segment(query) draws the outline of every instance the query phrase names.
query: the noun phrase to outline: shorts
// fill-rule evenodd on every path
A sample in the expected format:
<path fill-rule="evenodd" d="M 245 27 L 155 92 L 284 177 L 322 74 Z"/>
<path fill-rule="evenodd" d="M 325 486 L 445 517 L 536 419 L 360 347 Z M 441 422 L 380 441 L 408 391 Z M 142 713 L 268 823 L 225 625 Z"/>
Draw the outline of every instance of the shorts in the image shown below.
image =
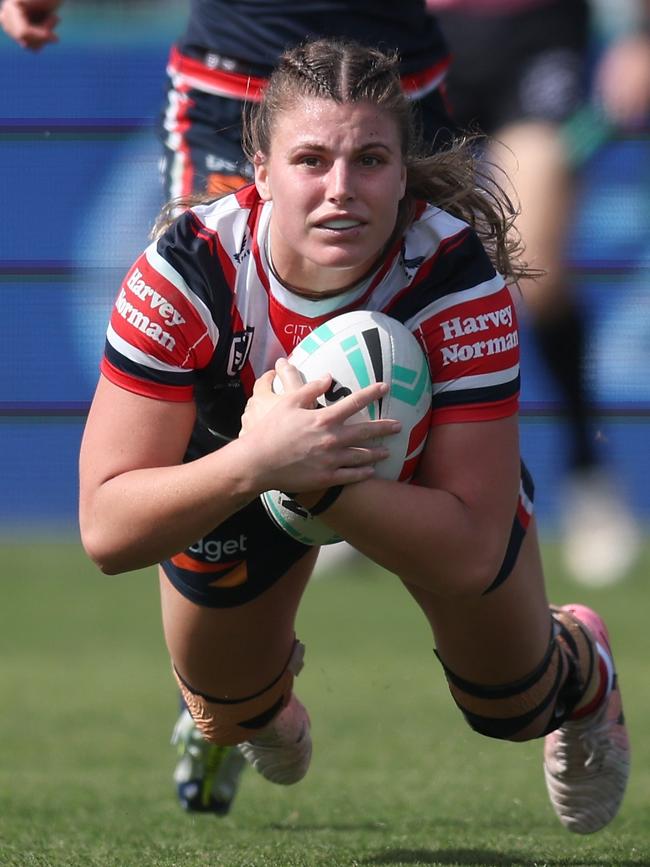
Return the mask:
<path fill-rule="evenodd" d="M 218 195 L 253 181 L 253 170 L 241 148 L 241 121 L 243 101 L 207 93 L 197 89 L 176 90 L 170 80 L 168 85 L 166 108 L 161 117 L 157 131 L 163 147 L 162 178 L 167 199 L 203 193 Z"/>
<path fill-rule="evenodd" d="M 205 607 L 229 608 L 244 604 L 256 598 L 281 578 L 291 566 L 313 549 L 294 540 L 271 521 L 260 499 L 258 497 L 186 550 L 161 563 L 164 573 L 175 588 L 190 601 Z"/>
<path fill-rule="evenodd" d="M 451 113 L 461 129 L 492 135 L 507 124 L 528 120 L 539 120 L 562 124 L 584 104 L 588 90 L 590 66 L 589 49 L 589 8 L 585 0 L 554 0 L 514 14 L 469 14 L 462 12 L 445 12 L 440 14 L 440 23 L 452 49 L 452 62 L 446 83 Z"/>

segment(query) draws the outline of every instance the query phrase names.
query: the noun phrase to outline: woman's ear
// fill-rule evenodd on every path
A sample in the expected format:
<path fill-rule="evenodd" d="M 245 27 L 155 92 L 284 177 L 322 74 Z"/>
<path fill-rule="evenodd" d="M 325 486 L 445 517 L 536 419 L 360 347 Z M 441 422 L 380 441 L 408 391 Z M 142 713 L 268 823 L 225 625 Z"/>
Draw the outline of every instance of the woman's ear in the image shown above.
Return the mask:
<path fill-rule="evenodd" d="M 270 201 L 272 198 L 270 187 L 268 167 L 266 158 L 261 154 L 257 153 L 253 161 L 254 165 L 255 184 L 261 199 L 264 201 Z"/>

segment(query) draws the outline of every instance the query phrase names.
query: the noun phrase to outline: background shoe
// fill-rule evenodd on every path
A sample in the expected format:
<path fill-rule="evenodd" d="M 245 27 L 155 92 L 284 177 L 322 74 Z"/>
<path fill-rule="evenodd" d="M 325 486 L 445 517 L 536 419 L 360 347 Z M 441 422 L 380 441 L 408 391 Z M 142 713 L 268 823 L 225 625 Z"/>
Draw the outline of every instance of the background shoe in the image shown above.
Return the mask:
<path fill-rule="evenodd" d="M 641 544 L 641 532 L 637 522 L 620 492 L 607 473 L 600 468 L 575 474 L 566 489 L 563 505 L 563 556 L 567 571 L 580 584 L 591 586 L 606 586 L 622 580 L 633 566 L 640 552 Z"/>
<path fill-rule="evenodd" d="M 181 806 L 186 810 L 192 812 L 211 812 L 225 816 L 229 811 L 237 791 L 241 774 L 246 764 L 245 760 L 237 747 L 224 747 L 209 743 L 201 736 L 189 712 L 186 708 L 179 717 L 174 729 L 171 742 L 177 747 L 179 757 L 173 776 Z"/>
<path fill-rule="evenodd" d="M 290 785 L 299 781 L 305 776 L 311 760 L 312 748 L 309 717 L 304 707 L 292 692 L 289 702 L 276 718 L 253 740 L 239 744 L 239 749 L 245 758 L 260 774 L 273 783 L 284 785 Z"/>
<path fill-rule="evenodd" d="M 612 671 L 612 681 L 610 693 L 595 712 L 581 719 L 567 721 L 560 728 L 546 736 L 544 748 L 544 769 L 547 788 L 551 803 L 562 825 L 574 833 L 587 834 L 600 830 L 614 818 L 620 808 L 629 775 L 630 749 L 616 674 Z M 561 608 L 570 612 L 582 622 L 611 658 L 607 630 L 601 618 L 589 608 L 579 605 L 566 605 Z"/>

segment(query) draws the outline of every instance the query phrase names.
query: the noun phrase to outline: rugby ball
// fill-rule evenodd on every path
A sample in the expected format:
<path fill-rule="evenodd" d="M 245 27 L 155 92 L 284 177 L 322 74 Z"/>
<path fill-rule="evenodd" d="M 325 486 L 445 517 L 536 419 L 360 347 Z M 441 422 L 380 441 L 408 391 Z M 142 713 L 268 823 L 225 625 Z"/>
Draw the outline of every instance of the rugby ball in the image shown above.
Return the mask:
<path fill-rule="evenodd" d="M 376 464 L 376 477 L 405 482 L 412 477 L 427 439 L 431 408 L 431 380 L 427 359 L 414 335 L 396 319 L 375 311 L 360 310 L 339 315 L 321 325 L 302 340 L 289 355 L 289 360 L 301 373 L 307 382 L 328 373 L 332 374 L 332 385 L 319 401 L 319 406 L 331 405 L 351 393 L 375 382 L 386 382 L 391 387 L 387 394 L 350 418 L 349 423 L 371 419 L 391 418 L 401 420 L 401 432 L 385 439 L 385 444 L 390 450 L 390 456 Z M 306 545 L 331 544 L 342 540 L 330 528 L 287 494 L 277 491 L 267 491 L 260 496 L 270 518 L 289 535 Z M 280 392 L 283 386 L 277 376 L 273 384 L 274 391 Z"/>

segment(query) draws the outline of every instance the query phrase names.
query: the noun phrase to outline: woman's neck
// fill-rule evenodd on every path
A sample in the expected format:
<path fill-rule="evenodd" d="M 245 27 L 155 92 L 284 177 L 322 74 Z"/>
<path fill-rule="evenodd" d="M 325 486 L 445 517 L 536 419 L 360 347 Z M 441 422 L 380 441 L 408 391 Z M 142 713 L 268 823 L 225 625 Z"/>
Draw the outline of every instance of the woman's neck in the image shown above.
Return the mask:
<path fill-rule="evenodd" d="M 368 269 L 359 277 L 342 286 L 330 289 L 316 290 L 306 288 L 293 284 L 281 276 L 274 265 L 271 247 L 270 225 L 266 233 L 265 246 L 266 256 L 270 272 L 278 283 L 289 292 L 307 299 L 316 301 L 335 297 L 353 291 L 362 285 L 378 268 L 384 260 L 388 246 L 383 249 Z"/>

